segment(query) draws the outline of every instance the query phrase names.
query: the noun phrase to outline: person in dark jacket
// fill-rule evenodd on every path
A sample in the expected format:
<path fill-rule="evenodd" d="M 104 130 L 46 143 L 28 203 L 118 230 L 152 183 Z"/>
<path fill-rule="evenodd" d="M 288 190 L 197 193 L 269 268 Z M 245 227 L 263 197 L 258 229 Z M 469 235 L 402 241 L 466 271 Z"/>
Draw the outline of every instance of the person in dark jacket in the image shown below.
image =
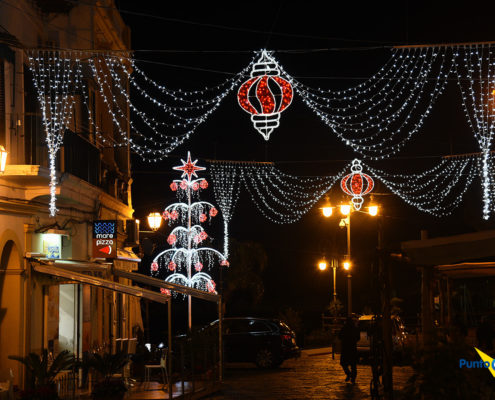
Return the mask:
<path fill-rule="evenodd" d="M 357 350 L 357 342 L 359 341 L 360 335 L 359 329 L 356 327 L 356 323 L 352 317 L 348 317 L 343 327 L 339 333 L 339 338 L 341 341 L 342 347 L 341 352 L 340 363 L 346 375 L 345 381 L 355 383 L 357 372 L 356 366 L 358 357 Z"/>

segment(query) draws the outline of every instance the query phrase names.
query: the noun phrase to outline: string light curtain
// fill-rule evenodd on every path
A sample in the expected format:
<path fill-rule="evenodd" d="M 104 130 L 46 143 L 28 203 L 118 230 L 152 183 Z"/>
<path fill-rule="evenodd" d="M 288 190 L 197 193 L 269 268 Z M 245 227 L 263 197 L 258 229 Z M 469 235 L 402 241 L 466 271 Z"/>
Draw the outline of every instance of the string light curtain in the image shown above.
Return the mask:
<path fill-rule="evenodd" d="M 452 51 L 448 48 L 414 48 L 412 49 L 392 49 L 391 57 L 379 71 L 370 78 L 356 86 L 343 90 L 325 90 L 308 86 L 297 80 L 284 71 L 286 78 L 293 83 L 296 92 L 307 106 L 337 135 L 340 140 L 364 158 L 374 160 L 384 159 L 399 152 L 411 138 L 420 129 L 438 97 L 446 87 L 448 77 L 454 64 Z"/>
<path fill-rule="evenodd" d="M 367 171 L 373 176 L 378 179 L 393 193 L 403 199 L 406 203 L 435 216 L 442 217 L 449 215 L 461 204 L 464 195 L 471 185 L 474 179 L 479 176 L 480 158 L 475 156 L 469 156 L 460 158 L 444 158 L 433 167 L 420 173 L 404 174 L 392 173 L 366 166 Z"/>
<path fill-rule="evenodd" d="M 481 152 L 481 180 L 483 196 L 483 218 L 488 220 L 493 210 L 492 193 L 494 182 L 493 158 L 491 154 L 495 127 L 495 59 L 492 45 L 473 45 L 456 48 L 456 57 L 455 70 L 457 77 L 457 82 L 461 93 L 463 106 L 468 123 L 476 138 Z"/>
<path fill-rule="evenodd" d="M 228 94 L 239 89 L 264 56 L 277 72 L 280 82 L 284 81 L 294 92 L 294 98 L 299 98 L 347 145 L 366 160 L 380 160 L 398 153 L 420 129 L 438 97 L 444 90 L 451 75 L 456 75 L 466 116 L 482 151 L 481 173 L 483 192 L 483 216 L 488 219 L 492 212 L 493 169 L 491 150 L 493 141 L 494 75 L 493 44 L 467 46 L 429 46 L 392 49 L 389 60 L 370 78 L 355 86 L 344 90 L 326 90 L 306 85 L 283 69 L 271 52 L 259 51 L 245 68 L 217 85 L 196 90 L 173 89 L 157 82 L 148 76 L 133 59 L 123 54 L 84 51 L 28 50 L 29 63 L 42 112 L 50 163 L 50 215 L 56 215 L 56 158 L 65 131 L 71 122 L 76 95 L 81 99 L 98 142 L 105 146 L 127 146 L 144 160 L 152 162 L 160 160 L 186 141 L 218 108 Z M 271 220 L 281 223 L 297 220 L 315 197 L 304 198 L 300 186 L 304 185 L 300 180 L 284 186 L 290 179 L 267 165 L 263 169 L 247 167 L 235 170 L 243 184 Z M 90 85 L 101 109 L 111 117 L 112 127 L 102 127 L 88 96 Z M 234 194 L 239 191 L 225 183 L 224 189 Z M 230 207 L 226 204 L 228 224 L 234 204 Z M 322 190 L 317 186 L 314 191 L 315 196 Z M 246 98 L 254 100 L 249 92 Z M 281 206 L 287 207 L 285 211 L 280 211 Z"/>
<path fill-rule="evenodd" d="M 50 216 L 56 216 L 56 157 L 62 143 L 64 134 L 71 123 L 76 96 L 80 97 L 90 125 L 92 126 L 98 143 L 104 146 L 122 147 L 127 146 L 145 161 L 155 162 L 164 158 L 172 151 L 187 140 L 196 130 L 220 105 L 223 99 L 242 82 L 251 67 L 251 63 L 238 73 L 228 78 L 218 85 L 197 90 L 190 91 L 178 89 L 174 90 L 159 84 L 148 77 L 130 58 L 109 53 L 81 51 L 29 50 L 27 54 L 35 88 L 38 96 L 45 131 L 50 163 Z M 103 127 L 97 118 L 88 96 L 90 85 L 94 90 L 96 101 L 111 118 L 112 127 Z M 130 91 L 131 87 L 136 97 L 131 100 Z"/>
<path fill-rule="evenodd" d="M 63 134 L 68 127 L 72 118 L 73 108 L 76 89 L 74 73 L 74 61 L 68 52 L 40 52 L 36 59 L 29 57 L 29 64 L 33 77 L 33 83 L 37 93 L 37 97 L 41 108 L 43 128 L 45 132 L 48 151 L 50 175 L 50 192 L 49 215 L 54 217 L 57 211 L 56 204 L 56 188 L 57 184 L 56 163 L 57 154 L 63 141 Z"/>
<path fill-rule="evenodd" d="M 210 161 L 210 172 L 214 186 L 214 193 L 224 220 L 224 254 L 228 255 L 228 226 L 232 218 L 242 188 L 246 189 L 260 213 L 272 222 L 282 224 L 297 222 L 310 208 L 344 176 L 351 171 L 352 163 L 348 163 L 343 170 L 334 176 L 311 177 L 300 177 L 283 173 L 272 163 L 263 163 L 220 161 Z M 401 174 L 388 172 L 371 167 L 361 162 L 364 170 L 380 181 L 393 193 L 410 205 L 438 217 L 443 217 L 450 214 L 462 203 L 463 197 L 475 178 L 479 176 L 481 159 L 477 156 L 443 158 L 433 167 L 419 173 Z"/>

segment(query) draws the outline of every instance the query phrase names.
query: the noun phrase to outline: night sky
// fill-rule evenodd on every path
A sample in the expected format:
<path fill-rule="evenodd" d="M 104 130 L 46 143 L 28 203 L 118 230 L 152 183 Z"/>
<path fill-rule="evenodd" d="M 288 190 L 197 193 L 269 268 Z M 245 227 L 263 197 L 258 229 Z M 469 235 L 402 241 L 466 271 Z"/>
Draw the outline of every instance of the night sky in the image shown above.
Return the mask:
<path fill-rule="evenodd" d="M 372 75 L 389 58 L 389 45 L 481 41 L 493 41 L 493 15 L 482 2 L 466 2 L 464 7 L 455 7 L 453 2 L 434 2 L 423 5 L 419 2 L 347 2 L 322 8 L 323 2 L 287 2 L 237 3 L 221 8 L 213 2 L 164 2 L 161 9 L 156 1 L 115 1 L 132 33 L 132 45 L 141 68 L 157 81 L 176 89 L 197 89 L 217 84 L 247 65 L 257 49 L 264 48 L 275 51 L 275 56 L 289 73 L 309 86 L 333 89 L 351 87 Z M 175 199 L 168 184 L 179 175 L 170 169 L 190 151 L 206 167 L 204 159 L 272 161 L 283 171 L 303 176 L 333 175 L 357 155 L 343 145 L 339 140 L 296 95 L 292 105 L 281 117 L 281 126 L 273 132 L 268 143 L 253 129 L 248 115 L 239 106 L 233 92 L 186 143 L 174 151 L 166 161 L 149 165 L 134 157 L 132 194 L 136 217 L 143 220 L 150 211 L 161 211 Z M 267 252 L 269 265 L 264 273 L 265 294 L 261 305 L 253 308 L 251 314 L 276 315 L 289 306 L 300 312 L 310 328 L 319 325 L 318 316 L 329 302 L 331 295 L 331 274 L 317 271 L 316 262 L 335 240 L 345 249 L 345 230 L 338 229 L 338 218 L 323 219 L 317 205 L 298 222 L 290 225 L 276 225 L 265 219 L 251 202 L 248 193 L 243 191 L 231 224 L 231 236 L 237 240 L 260 242 Z M 452 81 L 434 107 L 432 114 L 404 151 L 389 161 L 373 165 L 389 170 L 406 166 L 419 171 L 438 159 L 426 157 L 477 151 L 476 143 L 464 117 L 460 102 L 459 90 Z M 428 229 L 430 237 L 494 228 L 493 224 L 482 222 L 479 182 L 475 181 L 463 204 L 451 217 L 441 219 L 419 212 L 388 192 L 378 181 L 375 199 L 383 207 L 385 247 L 398 251 L 401 240 L 419 239 L 420 229 Z M 365 215 L 356 215 L 352 229 L 352 250 L 356 266 L 353 277 L 354 311 L 359 312 L 372 303 L 372 272 L 377 236 L 376 221 Z M 394 295 L 407 299 L 404 307 L 407 313 L 415 314 L 419 286 L 409 284 L 418 277 L 413 267 L 394 263 Z M 213 245 L 222 247 L 221 219 L 207 229 L 217 240 Z M 338 275 L 338 291 L 345 300 L 345 283 L 343 275 Z M 336 186 L 329 196 L 337 202 L 344 198 Z"/>

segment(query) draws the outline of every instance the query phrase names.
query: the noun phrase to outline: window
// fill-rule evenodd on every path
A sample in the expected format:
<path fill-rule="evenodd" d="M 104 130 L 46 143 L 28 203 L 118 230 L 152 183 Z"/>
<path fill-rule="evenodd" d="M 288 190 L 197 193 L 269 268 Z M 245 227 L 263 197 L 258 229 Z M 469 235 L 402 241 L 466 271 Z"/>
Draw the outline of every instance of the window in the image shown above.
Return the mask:
<path fill-rule="evenodd" d="M 252 321 L 249 321 L 249 332 L 270 332 L 271 330 L 265 322 L 254 320 L 250 320 Z"/>

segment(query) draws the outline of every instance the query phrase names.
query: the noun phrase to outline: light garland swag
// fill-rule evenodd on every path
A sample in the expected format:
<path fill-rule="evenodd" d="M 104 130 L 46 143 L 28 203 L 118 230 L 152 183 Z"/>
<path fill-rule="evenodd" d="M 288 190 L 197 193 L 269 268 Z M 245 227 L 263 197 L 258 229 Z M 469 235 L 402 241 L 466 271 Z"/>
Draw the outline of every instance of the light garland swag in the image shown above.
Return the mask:
<path fill-rule="evenodd" d="M 50 176 L 50 216 L 56 215 L 56 156 L 63 140 L 63 134 L 73 123 L 73 110 L 78 98 L 87 112 L 89 122 L 99 144 L 106 146 L 127 146 L 144 160 L 151 162 L 161 160 L 189 138 L 220 105 L 227 95 L 237 89 L 239 105 L 252 115 L 253 125 L 267 141 L 275 128 L 279 127 L 280 113 L 288 108 L 293 98 L 298 96 L 343 142 L 367 160 L 381 160 L 398 153 L 421 127 L 453 74 L 457 78 L 467 119 L 482 152 L 481 175 L 483 194 L 483 217 L 487 219 L 493 212 L 494 169 L 491 155 L 494 129 L 495 63 L 492 44 L 480 44 L 468 46 L 440 46 L 392 49 L 390 58 L 376 73 L 364 82 L 344 90 L 326 90 L 309 86 L 291 76 L 268 51 L 260 50 L 244 69 L 215 86 L 194 90 L 174 90 L 151 79 L 131 58 L 113 53 L 82 51 L 28 50 L 29 64 L 41 109 L 49 156 Z M 274 174 L 263 175 L 257 170 L 242 176 L 243 183 L 271 218 L 279 223 L 298 218 L 299 209 L 280 212 L 274 204 L 290 207 L 289 197 L 302 195 L 293 187 L 284 187 L 274 180 Z M 88 95 L 94 93 L 94 103 L 111 116 L 113 127 L 103 127 L 97 120 Z M 266 186 L 272 187 L 276 200 L 266 199 Z M 236 193 L 236 188 L 225 183 L 225 189 Z M 268 183 L 261 188 L 258 184 L 264 178 Z M 236 204 L 226 205 L 228 219 L 230 209 Z M 151 111 L 143 111 L 141 104 L 146 104 Z M 419 201 L 417 207 L 431 209 Z M 130 98 L 130 88 L 137 98 Z M 297 192 L 287 195 L 291 189 Z"/>
<path fill-rule="evenodd" d="M 367 176 L 367 188 L 357 195 L 359 198 L 374 186 L 368 180 L 368 175 L 361 173 L 361 169 L 366 171 L 384 183 L 388 189 L 403 199 L 407 204 L 438 217 L 449 215 L 461 202 L 464 195 L 474 179 L 479 176 L 480 160 L 477 156 L 443 159 L 434 167 L 420 173 L 394 174 L 372 168 L 359 160 L 353 160 L 338 174 L 324 177 L 299 177 L 283 173 L 271 163 L 253 163 L 253 162 L 210 161 L 210 173 L 212 178 L 216 201 L 224 219 L 224 255 L 228 256 L 228 225 L 231 221 L 242 188 L 246 189 L 261 214 L 272 222 L 282 224 L 297 222 L 326 193 L 343 177 L 352 176 L 358 173 Z M 357 165 L 363 169 L 356 168 Z"/>

